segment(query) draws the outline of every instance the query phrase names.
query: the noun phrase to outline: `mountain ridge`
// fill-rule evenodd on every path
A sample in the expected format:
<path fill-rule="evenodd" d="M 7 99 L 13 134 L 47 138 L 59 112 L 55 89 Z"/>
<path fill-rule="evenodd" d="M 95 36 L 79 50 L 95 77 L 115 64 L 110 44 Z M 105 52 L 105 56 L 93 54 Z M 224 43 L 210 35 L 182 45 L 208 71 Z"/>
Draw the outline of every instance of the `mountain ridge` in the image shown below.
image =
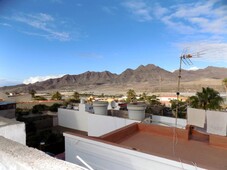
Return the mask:
<path fill-rule="evenodd" d="M 32 89 L 37 91 L 54 90 L 69 90 L 86 91 L 90 90 L 95 91 L 113 91 L 119 92 L 119 91 L 131 88 L 142 91 L 168 91 L 175 90 L 176 85 L 178 78 L 179 70 L 176 70 L 173 72 L 168 71 L 160 67 L 153 64 L 149 64 L 147 65 L 141 65 L 134 69 L 129 68 L 119 74 L 112 73 L 109 71 L 96 72 L 94 71 L 87 71 L 83 73 L 75 75 L 71 75 L 67 74 L 59 78 L 51 79 L 44 81 L 26 85 L 24 84 L 13 86 L 0 87 L 0 91 L 26 92 Z M 218 89 L 222 89 L 220 82 L 223 79 L 227 77 L 227 68 L 221 67 L 217 67 L 209 66 L 203 69 L 193 70 L 182 70 L 181 74 L 182 89 L 189 90 L 196 90 L 200 87 L 205 86 L 213 86 Z M 202 80 L 206 79 L 206 82 L 202 81 Z M 215 80 L 219 81 L 215 84 Z"/>

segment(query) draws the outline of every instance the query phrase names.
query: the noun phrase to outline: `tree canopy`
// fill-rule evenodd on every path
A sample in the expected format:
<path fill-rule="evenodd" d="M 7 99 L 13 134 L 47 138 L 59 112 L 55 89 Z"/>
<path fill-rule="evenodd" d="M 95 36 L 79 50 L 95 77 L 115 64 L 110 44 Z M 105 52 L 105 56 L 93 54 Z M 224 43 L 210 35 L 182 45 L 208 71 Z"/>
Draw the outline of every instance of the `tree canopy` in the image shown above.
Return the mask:
<path fill-rule="evenodd" d="M 37 93 L 34 89 L 30 89 L 32 90 L 29 90 L 29 94 L 31 94 L 32 98 L 34 98 L 36 93 Z"/>
<path fill-rule="evenodd" d="M 171 105 L 172 113 L 176 113 L 176 109 L 178 109 L 177 117 L 180 118 L 184 118 L 186 117 L 187 107 L 187 103 L 183 101 L 174 99 L 170 101 Z M 176 117 L 176 114 L 175 115 Z"/>
<path fill-rule="evenodd" d="M 78 92 L 74 92 L 73 94 L 73 98 L 76 100 L 79 100 L 80 98 L 80 94 Z"/>
<path fill-rule="evenodd" d="M 203 92 L 197 92 L 195 96 L 191 96 L 188 100 L 190 106 L 194 108 L 200 108 L 206 110 L 210 109 L 213 110 L 217 110 L 221 109 L 221 103 L 223 102 L 223 98 L 220 96 L 219 92 L 213 89 L 213 88 L 208 87 L 204 88 L 203 86 L 202 91 Z"/>
<path fill-rule="evenodd" d="M 227 78 L 224 78 L 222 82 L 227 92 Z"/>
<path fill-rule="evenodd" d="M 127 102 L 131 103 L 129 102 L 135 102 L 136 100 L 136 93 L 133 89 L 129 89 L 127 93 Z"/>
<path fill-rule="evenodd" d="M 62 95 L 57 91 L 57 92 L 53 94 L 51 99 L 54 100 L 61 100 L 62 99 Z"/>

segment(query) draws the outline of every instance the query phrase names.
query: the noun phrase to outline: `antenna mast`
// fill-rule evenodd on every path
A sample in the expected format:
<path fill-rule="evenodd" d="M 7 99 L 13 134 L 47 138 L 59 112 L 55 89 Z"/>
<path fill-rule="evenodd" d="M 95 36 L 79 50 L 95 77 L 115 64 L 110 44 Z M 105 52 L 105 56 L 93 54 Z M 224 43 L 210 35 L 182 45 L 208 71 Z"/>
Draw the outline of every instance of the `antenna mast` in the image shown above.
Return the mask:
<path fill-rule="evenodd" d="M 202 55 L 206 53 L 201 53 L 202 51 L 194 53 L 194 54 L 187 53 L 187 49 L 185 49 L 183 54 L 180 57 L 180 64 L 178 76 L 177 93 L 176 91 L 177 98 L 176 109 L 176 113 L 175 118 L 176 116 L 175 123 L 176 127 L 177 125 L 177 121 L 179 109 L 179 105 L 180 89 L 181 76 L 182 68 L 182 63 L 184 63 L 186 65 L 191 65 L 193 64 L 191 60 L 189 59 L 192 58 L 199 58 L 201 54 Z"/>

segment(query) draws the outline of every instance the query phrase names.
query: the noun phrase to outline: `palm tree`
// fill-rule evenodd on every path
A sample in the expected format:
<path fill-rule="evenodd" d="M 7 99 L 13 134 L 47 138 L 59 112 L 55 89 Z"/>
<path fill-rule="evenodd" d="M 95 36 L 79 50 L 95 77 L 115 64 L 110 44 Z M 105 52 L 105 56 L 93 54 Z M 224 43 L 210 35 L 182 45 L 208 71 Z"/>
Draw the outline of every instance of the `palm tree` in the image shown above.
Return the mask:
<path fill-rule="evenodd" d="M 196 96 L 191 96 L 188 101 L 190 106 L 196 108 L 201 108 L 205 110 L 209 109 L 216 110 L 221 109 L 221 103 L 223 102 L 223 98 L 220 96 L 219 92 L 216 91 L 212 88 L 208 88 L 210 87 L 204 88 L 203 86 L 202 91 L 203 92 L 198 92 L 197 91 Z"/>
<path fill-rule="evenodd" d="M 224 78 L 222 82 L 225 88 L 226 94 L 226 102 L 227 100 L 227 78 Z"/>
<path fill-rule="evenodd" d="M 172 113 L 176 116 L 178 117 L 176 118 L 184 118 L 186 117 L 187 107 L 187 103 L 185 101 L 173 99 L 174 100 L 170 100 Z M 176 109 L 178 109 L 177 116 L 176 113 Z"/>
<path fill-rule="evenodd" d="M 192 96 L 186 101 L 188 101 L 190 106 L 193 108 L 199 108 L 199 100 L 198 96 Z"/>

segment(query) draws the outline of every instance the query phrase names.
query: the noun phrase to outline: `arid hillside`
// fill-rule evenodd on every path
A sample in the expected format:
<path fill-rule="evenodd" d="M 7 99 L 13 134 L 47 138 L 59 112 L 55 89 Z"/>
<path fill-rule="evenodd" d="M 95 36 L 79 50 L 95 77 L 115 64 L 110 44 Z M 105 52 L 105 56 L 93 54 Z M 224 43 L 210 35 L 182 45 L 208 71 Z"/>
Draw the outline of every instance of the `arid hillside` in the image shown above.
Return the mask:
<path fill-rule="evenodd" d="M 144 66 L 142 65 L 135 69 L 127 69 L 119 75 L 112 73 L 108 71 L 100 72 L 94 72 L 88 71 L 84 73 L 76 75 L 66 75 L 60 78 L 50 79 L 45 81 L 27 85 L 22 84 L 22 85 L 3 87 L 0 88 L 0 91 L 5 92 L 27 92 L 32 89 L 39 91 L 68 90 L 76 90 L 82 92 L 89 92 L 111 94 L 117 94 L 126 92 L 128 89 L 132 88 L 139 92 L 175 92 L 177 88 L 178 76 L 179 71 L 170 72 L 152 64 Z M 194 71 L 182 70 L 181 79 L 181 91 L 188 92 L 194 92 L 201 89 L 201 87 L 205 87 L 209 86 L 221 92 L 225 90 L 222 84 L 222 80 L 227 77 L 227 68 L 212 67 L 210 66 L 206 68 Z"/>

